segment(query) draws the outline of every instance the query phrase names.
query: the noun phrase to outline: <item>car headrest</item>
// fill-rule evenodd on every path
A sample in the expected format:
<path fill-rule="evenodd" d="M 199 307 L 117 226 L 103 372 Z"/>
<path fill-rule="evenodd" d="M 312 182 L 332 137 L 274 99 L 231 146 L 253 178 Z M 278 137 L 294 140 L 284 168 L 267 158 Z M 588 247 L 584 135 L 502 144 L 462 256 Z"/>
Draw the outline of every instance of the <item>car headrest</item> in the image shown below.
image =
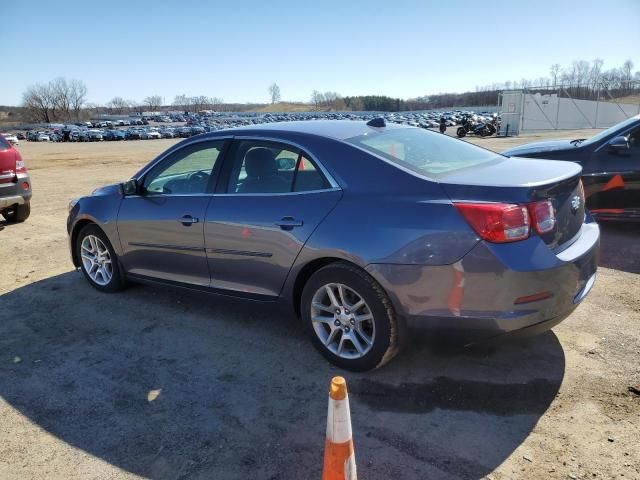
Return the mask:
<path fill-rule="evenodd" d="M 252 149 L 245 154 L 245 168 L 248 177 L 262 177 L 271 175 L 277 172 L 277 163 L 275 159 L 275 154 L 270 149 L 262 147 L 258 147 Z"/>

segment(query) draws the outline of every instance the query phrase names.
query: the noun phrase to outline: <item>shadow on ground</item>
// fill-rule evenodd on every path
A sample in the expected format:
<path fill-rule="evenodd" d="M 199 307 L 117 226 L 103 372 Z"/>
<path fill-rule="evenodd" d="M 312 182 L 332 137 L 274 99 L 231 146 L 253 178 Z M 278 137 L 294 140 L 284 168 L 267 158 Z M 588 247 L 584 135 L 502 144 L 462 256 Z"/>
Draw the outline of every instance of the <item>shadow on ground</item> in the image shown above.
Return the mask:
<path fill-rule="evenodd" d="M 14 223 L 11 223 L 6 221 L 3 217 L 0 216 L 0 231 L 11 227 L 17 224 Z"/>
<path fill-rule="evenodd" d="M 611 222 L 600 222 L 601 237 L 600 266 L 632 273 L 640 273 L 640 222 Z"/>
<path fill-rule="evenodd" d="M 388 366 L 368 374 L 351 374 L 332 369 L 312 348 L 292 315 L 274 307 L 161 288 L 134 286 L 121 294 L 109 295 L 93 291 L 79 273 L 72 272 L 37 282 L 0 296 L 0 394 L 10 405 L 56 438 L 127 471 L 157 479 L 194 478 L 320 478 L 330 376 L 343 372 L 349 383 L 358 468 L 361 478 L 480 478 L 495 468 L 519 446 L 554 399 L 564 375 L 564 353 L 554 333 L 498 347 L 471 350 L 419 337 Z M 61 477 L 74 471 L 66 456 L 57 467 L 55 457 L 47 460 L 48 468 Z M 39 439 L 20 438 L 18 426 L 7 425 L 4 432 L 27 445 Z"/>

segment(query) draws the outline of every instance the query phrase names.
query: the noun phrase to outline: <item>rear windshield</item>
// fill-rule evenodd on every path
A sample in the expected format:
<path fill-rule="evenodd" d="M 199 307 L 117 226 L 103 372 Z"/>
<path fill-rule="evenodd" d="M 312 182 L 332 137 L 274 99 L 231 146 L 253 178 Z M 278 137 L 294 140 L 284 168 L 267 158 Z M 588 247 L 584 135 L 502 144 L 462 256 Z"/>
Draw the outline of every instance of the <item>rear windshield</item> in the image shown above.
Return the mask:
<path fill-rule="evenodd" d="M 500 159 L 498 154 L 445 135 L 418 128 L 403 128 L 370 133 L 348 139 L 346 141 L 373 153 L 414 172 L 428 177 L 435 178 L 458 170 L 475 166 Z"/>
<path fill-rule="evenodd" d="M 10 148 L 10 145 L 1 134 L 0 137 L 0 149 L 2 150 Z"/>

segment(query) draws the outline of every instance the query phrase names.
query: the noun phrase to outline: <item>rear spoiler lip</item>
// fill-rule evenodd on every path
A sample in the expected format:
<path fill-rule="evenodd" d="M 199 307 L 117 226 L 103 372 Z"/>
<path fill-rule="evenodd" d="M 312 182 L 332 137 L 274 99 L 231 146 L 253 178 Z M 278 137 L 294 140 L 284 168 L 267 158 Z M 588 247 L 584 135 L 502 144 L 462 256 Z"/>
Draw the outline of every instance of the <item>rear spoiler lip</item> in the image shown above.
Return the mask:
<path fill-rule="evenodd" d="M 547 186 L 551 184 L 563 182 L 581 176 L 582 172 L 582 166 L 574 162 L 568 161 L 537 159 L 518 157 L 508 157 L 508 160 L 523 160 L 529 162 L 533 162 L 546 163 L 550 165 L 555 164 L 555 166 L 562 163 L 564 172 L 555 176 L 546 177 L 538 181 L 522 183 L 506 183 L 492 183 L 492 179 L 486 180 L 481 173 L 481 169 L 484 165 L 478 165 L 477 169 L 473 169 L 479 174 L 472 177 L 466 177 L 455 172 L 448 176 L 444 176 L 438 179 L 438 183 L 445 187 L 446 185 L 459 186 L 481 186 L 495 188 L 535 188 Z M 455 177 L 463 177 L 458 179 Z"/>

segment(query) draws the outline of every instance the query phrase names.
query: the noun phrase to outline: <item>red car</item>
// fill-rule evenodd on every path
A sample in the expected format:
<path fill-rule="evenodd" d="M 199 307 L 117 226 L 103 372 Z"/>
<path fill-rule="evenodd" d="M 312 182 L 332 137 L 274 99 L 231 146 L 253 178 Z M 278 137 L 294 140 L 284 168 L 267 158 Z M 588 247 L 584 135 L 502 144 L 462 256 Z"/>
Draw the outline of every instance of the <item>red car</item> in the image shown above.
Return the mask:
<path fill-rule="evenodd" d="M 31 183 L 26 167 L 19 152 L 0 134 L 0 214 L 9 222 L 23 222 L 30 216 L 30 201 L 32 196 Z"/>

